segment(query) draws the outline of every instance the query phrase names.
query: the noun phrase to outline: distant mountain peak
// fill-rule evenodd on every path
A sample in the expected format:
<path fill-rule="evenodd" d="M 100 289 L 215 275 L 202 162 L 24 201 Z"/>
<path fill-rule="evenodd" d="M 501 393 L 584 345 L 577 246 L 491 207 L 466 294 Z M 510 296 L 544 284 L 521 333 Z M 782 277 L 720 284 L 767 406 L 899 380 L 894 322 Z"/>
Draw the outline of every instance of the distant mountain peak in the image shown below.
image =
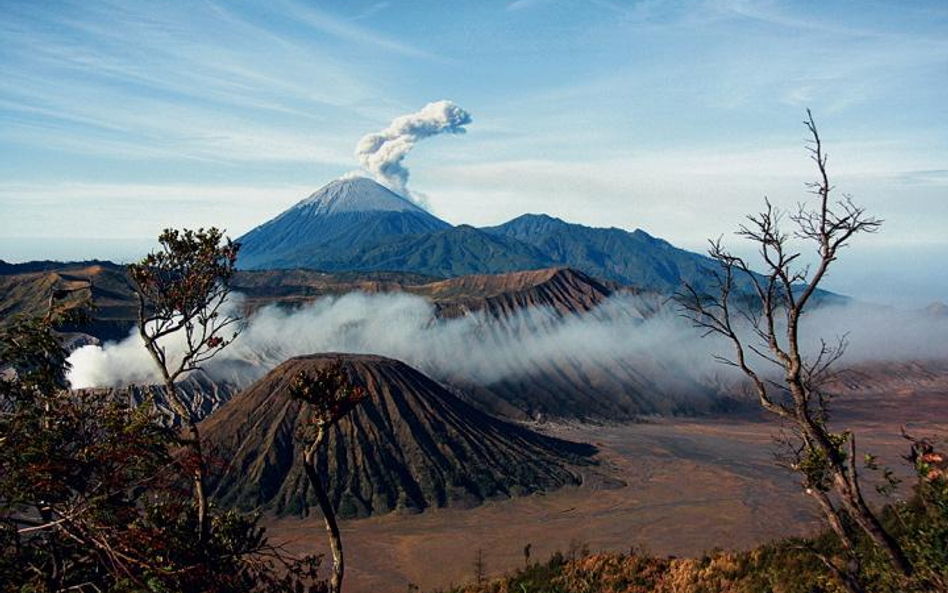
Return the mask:
<path fill-rule="evenodd" d="M 526 224 L 556 226 L 568 226 L 571 224 L 557 217 L 542 213 L 525 213 L 505 223 L 505 225 L 524 225 Z"/>
<path fill-rule="evenodd" d="M 581 224 L 569 222 L 557 217 L 542 213 L 527 213 L 514 218 L 503 224 L 492 227 L 485 227 L 489 231 L 498 231 L 504 229 L 514 229 L 520 231 L 538 232 L 561 231 L 567 231 L 571 229 L 579 229 L 596 231 L 619 232 L 638 236 L 647 239 L 665 242 L 638 228 L 631 231 L 616 226 L 604 227 L 586 226 Z"/>
<path fill-rule="evenodd" d="M 410 201 L 376 182 L 365 177 L 348 177 L 334 180 L 284 212 L 248 232 L 237 240 L 242 245 L 237 266 L 243 269 L 310 267 L 329 269 L 339 269 L 332 262 L 344 261 L 360 249 L 394 237 L 427 233 L 450 227 L 448 223 L 439 219 Z"/>
<path fill-rule="evenodd" d="M 422 211 L 424 210 L 409 200 L 367 177 L 348 177 L 334 180 L 321 188 L 302 201 L 295 205 L 293 209 L 305 209 L 315 215 L 325 215 L 356 212 L 401 212 Z"/>

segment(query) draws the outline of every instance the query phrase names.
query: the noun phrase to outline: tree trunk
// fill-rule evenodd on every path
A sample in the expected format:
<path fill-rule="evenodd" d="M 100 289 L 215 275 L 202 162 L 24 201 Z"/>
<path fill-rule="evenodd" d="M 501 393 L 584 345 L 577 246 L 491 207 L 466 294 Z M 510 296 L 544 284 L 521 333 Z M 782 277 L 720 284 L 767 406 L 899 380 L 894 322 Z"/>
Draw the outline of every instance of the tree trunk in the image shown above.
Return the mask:
<path fill-rule="evenodd" d="M 45 537 L 49 549 L 50 559 L 52 565 L 46 577 L 47 588 L 52 591 L 59 591 L 62 585 L 63 575 L 61 571 L 62 567 L 62 563 L 60 558 L 59 547 L 55 540 L 55 530 L 51 530 Z M 42 500 L 37 505 L 41 519 L 45 523 L 50 523 L 53 519 L 53 515 Z"/>
<path fill-rule="evenodd" d="M 859 491 L 854 491 L 848 485 L 844 488 L 838 483 L 846 479 L 838 474 L 835 481 L 836 488 L 840 495 L 844 504 L 862 530 L 870 537 L 875 544 L 885 552 L 894 568 L 907 578 L 913 574 L 913 567 L 898 542 L 891 536 L 865 502 Z"/>
<path fill-rule="evenodd" d="M 331 552 L 333 557 L 333 570 L 330 582 L 330 593 L 340 593 L 344 572 L 344 559 L 341 539 L 333 508 L 318 476 L 315 460 L 315 454 L 318 446 L 322 439 L 321 434 L 312 445 L 306 449 L 304 456 L 304 467 L 308 478 L 316 494 L 319 505 L 324 518 L 326 530 L 329 536 Z"/>
<path fill-rule="evenodd" d="M 833 477 L 832 484 L 843 505 L 866 535 L 887 555 L 893 568 L 905 577 L 912 576 L 913 568 L 899 543 L 885 529 L 875 514 L 864 501 L 859 488 L 855 464 L 855 447 L 852 434 L 849 438 L 849 456 L 847 461 L 846 456 L 835 447 L 824 425 L 812 418 L 805 402 L 804 389 L 797 377 L 788 375 L 787 379 L 795 404 L 795 414 L 798 425 L 812 447 L 819 449 L 827 458 Z"/>
<path fill-rule="evenodd" d="M 833 572 L 844 587 L 851 593 L 863 593 L 863 589 L 859 581 L 860 564 L 852 542 L 841 521 L 837 510 L 825 492 L 809 487 L 808 492 L 818 503 L 830 527 L 837 535 L 847 557 L 847 563 L 845 571 L 838 567 L 826 557 L 819 555 L 824 564 Z"/>
<path fill-rule="evenodd" d="M 196 459 L 196 465 L 192 476 L 200 542 L 207 541 L 210 531 L 208 508 L 208 501 L 206 493 L 207 468 L 199 431 L 196 424 L 189 419 L 188 426 L 192 442 L 191 447 Z"/>
<path fill-rule="evenodd" d="M 173 382 L 167 377 L 165 389 L 169 404 L 182 419 L 182 422 L 186 424 L 189 435 L 187 444 L 195 457 L 195 465 L 192 472 L 192 486 L 197 516 L 199 542 L 203 543 L 208 539 L 210 531 L 208 511 L 209 507 L 206 492 L 207 466 L 204 456 L 200 433 L 197 425 L 194 421 L 189 410 L 179 398 Z"/>

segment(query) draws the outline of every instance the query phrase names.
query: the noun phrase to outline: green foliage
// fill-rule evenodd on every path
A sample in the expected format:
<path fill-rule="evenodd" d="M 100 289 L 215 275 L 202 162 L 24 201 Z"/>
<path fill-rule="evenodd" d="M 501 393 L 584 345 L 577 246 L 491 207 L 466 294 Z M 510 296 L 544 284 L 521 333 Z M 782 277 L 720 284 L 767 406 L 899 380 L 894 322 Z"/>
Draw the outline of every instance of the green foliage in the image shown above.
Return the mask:
<path fill-rule="evenodd" d="M 187 318 L 196 315 L 207 305 L 207 295 L 215 293 L 221 284 L 228 282 L 233 277 L 239 245 L 224 237 L 222 231 L 212 227 L 208 229 L 189 230 L 165 229 L 159 237 L 161 249 L 148 255 L 139 262 L 128 266 L 129 274 L 150 305 L 155 315 L 161 317 L 183 316 Z"/>
<path fill-rule="evenodd" d="M 912 585 L 917 591 L 948 591 L 948 455 L 936 449 L 936 443 L 929 439 L 915 439 L 908 437 L 912 444 L 911 452 L 907 458 L 914 466 L 919 479 L 915 487 L 915 496 L 908 504 L 892 507 L 887 518 L 899 532 L 900 538 L 913 562 L 915 573 Z"/>
<path fill-rule="evenodd" d="M 824 492 L 830 490 L 830 481 L 832 477 L 831 464 L 827 452 L 822 449 L 804 444 L 800 459 L 794 468 L 805 476 L 807 487 L 818 489 Z M 847 454 L 845 448 L 851 436 L 850 432 L 834 433 L 827 430 L 826 434 L 839 459 L 845 459 Z"/>
<path fill-rule="evenodd" d="M 195 370 L 234 340 L 240 332 L 240 317 L 227 313 L 224 307 L 230 292 L 229 283 L 234 274 L 239 244 L 234 243 L 219 230 L 213 227 L 209 229 L 185 230 L 167 229 L 159 236 L 160 249 L 149 254 L 139 262 L 128 265 L 128 273 L 135 285 L 139 301 L 138 326 L 147 348 L 161 369 L 168 388 L 184 372 Z M 180 360 L 173 366 L 160 343 L 160 339 L 184 330 L 186 349 Z M 180 402 L 172 402 L 179 414 L 186 412 Z"/>
<path fill-rule="evenodd" d="M 131 407 L 106 392 L 71 392 L 65 389 L 66 354 L 53 328 L 58 316 L 52 313 L 40 319 L 18 319 L 0 332 L 0 369 L 5 369 L 0 384 L 0 592 L 39 592 L 73 590 L 132 592 L 319 592 L 326 588 L 317 578 L 320 557 L 296 557 L 268 542 L 256 516 L 227 512 L 213 513 L 208 540 L 199 544 L 196 536 L 196 511 L 186 488 L 187 472 L 174 450 L 181 445 L 176 433 L 162 426 L 148 409 Z"/>
<path fill-rule="evenodd" d="M 54 324 L 58 319 L 52 310 L 44 317 L 33 318 L 24 316 L 16 316 L 13 321 L 0 335 L 0 363 L 5 364 L 16 377 L 17 381 L 7 381 L 3 383 L 2 394 L 7 397 L 22 396 L 27 397 L 35 393 L 48 393 L 68 387 L 66 377 L 69 367 L 67 361 L 68 354 L 62 347 L 59 339 L 54 331 Z"/>
<path fill-rule="evenodd" d="M 296 592 L 319 593 L 326 591 L 325 583 L 317 578 L 321 556 L 296 557 L 269 542 L 262 527 L 258 526 L 258 516 L 231 511 L 219 512 L 213 515 L 208 540 L 199 544 L 195 538 L 196 516 L 173 501 L 147 505 L 136 527 L 139 531 L 137 545 L 145 545 L 151 555 L 150 562 L 137 578 L 121 580 L 115 585 L 115 590 L 125 592 L 176 592 L 199 591 L 207 593 L 249 592 L 260 593 Z"/>

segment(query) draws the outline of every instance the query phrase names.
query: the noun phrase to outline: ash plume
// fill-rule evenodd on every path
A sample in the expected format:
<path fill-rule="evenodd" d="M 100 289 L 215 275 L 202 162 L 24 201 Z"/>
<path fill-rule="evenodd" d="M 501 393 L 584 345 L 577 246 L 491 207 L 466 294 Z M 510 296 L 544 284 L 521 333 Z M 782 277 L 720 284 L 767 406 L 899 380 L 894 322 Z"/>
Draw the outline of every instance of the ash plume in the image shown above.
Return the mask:
<path fill-rule="evenodd" d="M 366 135 L 358 142 L 355 153 L 360 163 L 376 180 L 395 192 L 407 197 L 412 197 L 407 187 L 410 172 L 403 164 L 404 159 L 418 141 L 440 134 L 462 134 L 466 132 L 464 126 L 472 122 L 471 114 L 448 99 L 427 104 L 421 110 L 395 118 L 388 127 L 378 132 Z"/>

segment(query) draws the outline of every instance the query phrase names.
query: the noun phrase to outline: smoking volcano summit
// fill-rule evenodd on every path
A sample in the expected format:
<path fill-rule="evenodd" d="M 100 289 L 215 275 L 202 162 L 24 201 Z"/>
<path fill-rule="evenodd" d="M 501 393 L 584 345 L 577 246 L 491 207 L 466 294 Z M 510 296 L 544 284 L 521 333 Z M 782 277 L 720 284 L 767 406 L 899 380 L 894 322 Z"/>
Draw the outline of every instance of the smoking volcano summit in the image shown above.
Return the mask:
<path fill-rule="evenodd" d="M 333 181 L 273 219 L 257 227 L 238 239 L 242 246 L 240 253 L 239 266 L 245 269 L 267 269 L 300 267 L 325 268 L 357 256 L 359 250 L 369 244 L 390 238 L 423 233 L 449 228 L 450 224 L 437 218 L 413 203 L 376 182 L 364 177 L 352 177 Z"/>

